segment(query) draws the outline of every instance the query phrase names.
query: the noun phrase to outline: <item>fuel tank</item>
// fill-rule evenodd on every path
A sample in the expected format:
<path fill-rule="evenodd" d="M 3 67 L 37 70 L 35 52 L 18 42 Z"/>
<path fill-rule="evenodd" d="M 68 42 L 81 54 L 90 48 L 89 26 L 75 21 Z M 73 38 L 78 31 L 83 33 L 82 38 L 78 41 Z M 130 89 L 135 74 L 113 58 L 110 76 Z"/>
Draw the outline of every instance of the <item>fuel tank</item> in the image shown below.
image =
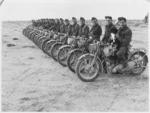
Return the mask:
<path fill-rule="evenodd" d="M 74 41 L 73 40 L 72 38 L 68 38 L 67 43 L 70 44 Z"/>

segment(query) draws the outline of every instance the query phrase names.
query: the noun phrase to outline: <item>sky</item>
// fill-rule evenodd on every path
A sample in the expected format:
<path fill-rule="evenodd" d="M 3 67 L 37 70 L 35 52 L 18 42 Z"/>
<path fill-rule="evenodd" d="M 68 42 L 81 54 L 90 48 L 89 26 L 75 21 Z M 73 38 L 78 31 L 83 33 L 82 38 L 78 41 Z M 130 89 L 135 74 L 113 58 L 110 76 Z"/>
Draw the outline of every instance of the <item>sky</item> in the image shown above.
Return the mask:
<path fill-rule="evenodd" d="M 148 12 L 150 4 L 150 2 L 147 2 L 147 0 L 5 0 L 1 7 L 0 8 L 0 19 L 3 20 L 27 20 L 43 18 L 66 18 L 70 19 L 74 17 L 78 18 L 83 17 L 86 19 L 91 19 L 91 17 L 95 17 L 99 19 L 104 19 L 105 16 L 108 15 L 112 16 L 115 19 L 121 16 L 123 16 L 127 18 L 128 19 L 143 19 Z"/>

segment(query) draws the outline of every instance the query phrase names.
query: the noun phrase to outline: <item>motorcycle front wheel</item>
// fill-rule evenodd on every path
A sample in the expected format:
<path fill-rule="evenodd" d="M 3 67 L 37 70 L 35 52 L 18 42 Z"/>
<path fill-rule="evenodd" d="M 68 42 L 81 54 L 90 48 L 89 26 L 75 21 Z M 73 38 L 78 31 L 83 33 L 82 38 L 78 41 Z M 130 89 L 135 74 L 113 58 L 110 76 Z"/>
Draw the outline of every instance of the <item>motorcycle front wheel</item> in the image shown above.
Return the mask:
<path fill-rule="evenodd" d="M 59 48 L 57 59 L 58 61 L 61 65 L 66 67 L 67 66 L 67 62 L 68 54 L 71 48 L 71 46 L 67 46 L 65 47 L 64 47 L 60 49 Z"/>
<path fill-rule="evenodd" d="M 51 51 L 51 56 L 56 62 L 57 60 L 57 59 L 59 48 L 63 45 L 60 43 L 56 43 L 52 46 Z"/>
<path fill-rule="evenodd" d="M 75 67 L 78 59 L 82 54 L 82 50 L 74 50 L 76 51 L 72 51 L 69 55 L 67 61 L 67 65 L 70 70 L 75 73 Z"/>
<path fill-rule="evenodd" d="M 51 58 L 51 50 L 52 46 L 57 42 L 54 40 L 50 40 L 47 45 L 46 52 Z"/>
<path fill-rule="evenodd" d="M 88 54 L 83 57 L 81 56 L 78 61 L 76 65 L 76 73 L 80 80 L 84 81 L 85 82 L 91 82 L 95 80 L 99 75 L 101 73 L 102 73 L 103 66 L 101 62 L 102 61 L 100 61 L 96 58 L 94 61 L 94 56 L 89 54 Z"/>

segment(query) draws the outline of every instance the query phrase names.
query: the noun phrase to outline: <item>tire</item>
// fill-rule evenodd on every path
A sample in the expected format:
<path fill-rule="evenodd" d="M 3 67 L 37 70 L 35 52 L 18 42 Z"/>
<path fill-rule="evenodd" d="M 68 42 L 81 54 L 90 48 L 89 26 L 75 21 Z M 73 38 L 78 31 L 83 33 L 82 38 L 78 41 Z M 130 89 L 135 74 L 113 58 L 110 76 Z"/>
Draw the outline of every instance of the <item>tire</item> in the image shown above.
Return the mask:
<path fill-rule="evenodd" d="M 55 45 L 56 41 L 54 40 L 52 40 L 48 42 L 46 50 L 47 54 L 51 57 L 51 49 L 54 43 Z"/>
<path fill-rule="evenodd" d="M 71 63 L 72 59 L 72 58 L 76 58 L 73 60 L 73 64 L 76 66 L 77 61 L 78 59 L 82 54 L 82 50 L 77 49 L 77 50 L 71 52 L 68 57 L 67 61 L 67 65 L 70 70 L 71 71 L 75 73 L 75 67 L 73 67 L 72 65 L 72 61 Z"/>
<path fill-rule="evenodd" d="M 42 37 L 39 37 L 38 41 L 37 39 L 37 44 L 40 49 L 40 46 L 42 42 L 44 39 L 43 35 Z"/>
<path fill-rule="evenodd" d="M 25 37 L 26 30 L 28 29 L 23 29 L 22 32 L 22 33 Z"/>
<path fill-rule="evenodd" d="M 42 36 L 38 34 L 36 36 L 35 34 L 35 38 L 34 36 L 32 40 L 37 46 L 39 40 L 41 37 Z"/>
<path fill-rule="evenodd" d="M 45 43 L 45 47 L 44 50 L 45 48 L 45 53 L 48 54 L 47 50 L 48 46 L 48 44 L 49 44 L 51 40 L 50 40 Z"/>
<path fill-rule="evenodd" d="M 142 60 L 142 65 L 143 67 L 142 66 L 140 71 L 137 71 L 138 67 L 136 70 L 136 68 L 132 70 L 130 74 L 135 75 L 141 75 L 145 70 L 148 62 L 148 58 L 146 54 L 144 52 L 138 51 L 140 52 L 136 52 L 131 55 L 130 59 L 132 59 L 133 60 L 135 55 L 137 55 L 138 57 L 138 54 L 140 58 L 141 56 Z M 140 70 L 140 67 L 139 68 Z"/>
<path fill-rule="evenodd" d="M 59 48 L 63 45 L 60 43 L 56 43 L 52 46 L 51 51 L 51 56 L 56 62 L 57 60 L 57 59 Z"/>
<path fill-rule="evenodd" d="M 61 65 L 66 67 L 67 65 L 67 57 L 66 55 L 63 62 L 62 58 L 62 53 L 64 55 L 68 54 L 64 52 L 66 51 L 67 51 L 69 52 L 71 48 L 71 46 L 67 46 L 62 48 L 60 50 L 59 48 L 57 59 L 58 61 Z M 64 51 L 64 50 L 65 50 L 65 51 Z"/>
<path fill-rule="evenodd" d="M 40 40 L 39 47 L 42 51 L 42 46 L 45 40 L 48 40 L 46 38 L 43 38 Z"/>
<path fill-rule="evenodd" d="M 103 68 L 101 61 L 97 59 L 95 60 L 94 65 L 95 63 L 98 69 L 96 73 L 97 74 L 95 74 L 91 76 L 90 77 L 90 78 L 83 77 L 83 75 L 81 75 L 80 70 L 82 71 L 84 70 L 85 72 L 85 70 L 89 71 L 91 69 L 84 69 L 82 70 L 81 66 L 82 66 L 83 61 L 90 59 L 92 62 L 92 59 L 95 57 L 93 55 L 87 54 L 88 55 L 84 55 L 82 58 L 81 56 L 76 65 L 76 73 L 80 80 L 84 81 L 85 82 L 91 82 L 95 80 L 99 75 L 100 72 L 102 72 L 102 68 Z M 83 64 L 86 66 L 88 66 L 88 64 Z M 90 65 L 89 67 L 91 68 Z M 88 62 L 90 62 L 89 60 Z"/>
<path fill-rule="evenodd" d="M 33 38 L 33 37 L 36 33 L 33 31 L 32 31 L 26 36 L 30 39 Z"/>
<path fill-rule="evenodd" d="M 43 43 L 42 45 L 42 49 L 44 53 L 46 53 L 46 49 L 47 43 L 49 40 L 50 39 L 46 39 Z"/>

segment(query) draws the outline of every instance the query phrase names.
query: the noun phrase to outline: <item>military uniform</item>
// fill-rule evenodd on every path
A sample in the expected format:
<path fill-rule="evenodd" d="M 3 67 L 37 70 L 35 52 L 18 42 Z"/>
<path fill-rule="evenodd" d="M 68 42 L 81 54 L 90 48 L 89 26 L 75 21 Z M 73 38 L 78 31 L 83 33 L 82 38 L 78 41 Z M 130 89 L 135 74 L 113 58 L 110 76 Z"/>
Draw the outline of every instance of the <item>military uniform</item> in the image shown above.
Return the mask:
<path fill-rule="evenodd" d="M 55 24 L 54 32 L 60 32 L 60 24 L 58 23 Z"/>
<path fill-rule="evenodd" d="M 122 27 L 124 28 L 119 28 L 118 33 L 117 32 L 116 36 L 119 42 L 118 47 L 118 49 L 117 56 L 121 64 L 122 63 L 124 66 L 125 68 L 127 65 L 125 54 L 126 56 L 127 52 L 127 51 L 131 41 L 132 36 L 132 32 L 131 29 L 126 26 Z"/>
<path fill-rule="evenodd" d="M 60 33 L 65 33 L 65 24 L 61 24 L 63 25 L 60 25 Z"/>
<path fill-rule="evenodd" d="M 102 40 L 104 43 L 109 43 L 111 41 L 110 36 L 111 38 L 111 33 L 112 33 L 116 34 L 118 30 L 117 29 L 113 24 L 108 24 L 110 25 L 106 25 L 105 28 L 105 32 L 104 36 Z"/>
<path fill-rule="evenodd" d="M 70 24 L 68 25 L 64 25 L 64 26 L 60 28 L 61 33 L 65 33 L 66 34 L 62 40 L 63 40 L 66 45 L 67 43 L 68 37 L 71 33 L 71 25 Z"/>
<path fill-rule="evenodd" d="M 100 25 L 98 24 L 96 24 L 96 25 L 92 27 L 89 34 L 92 36 L 92 40 L 91 41 L 95 40 L 100 41 L 100 37 L 102 33 L 102 30 Z"/>
<path fill-rule="evenodd" d="M 71 36 L 78 36 L 79 34 L 79 26 L 76 22 L 76 24 L 71 26 Z"/>
<path fill-rule="evenodd" d="M 89 38 L 89 27 L 85 24 L 81 26 L 80 25 L 79 32 L 79 36 L 85 39 L 85 38 Z"/>
<path fill-rule="evenodd" d="M 69 24 L 70 25 L 65 25 L 65 32 L 67 35 L 71 35 L 71 25 Z"/>
<path fill-rule="evenodd" d="M 51 30 L 55 30 L 55 23 L 51 23 L 51 25 L 49 29 Z"/>

